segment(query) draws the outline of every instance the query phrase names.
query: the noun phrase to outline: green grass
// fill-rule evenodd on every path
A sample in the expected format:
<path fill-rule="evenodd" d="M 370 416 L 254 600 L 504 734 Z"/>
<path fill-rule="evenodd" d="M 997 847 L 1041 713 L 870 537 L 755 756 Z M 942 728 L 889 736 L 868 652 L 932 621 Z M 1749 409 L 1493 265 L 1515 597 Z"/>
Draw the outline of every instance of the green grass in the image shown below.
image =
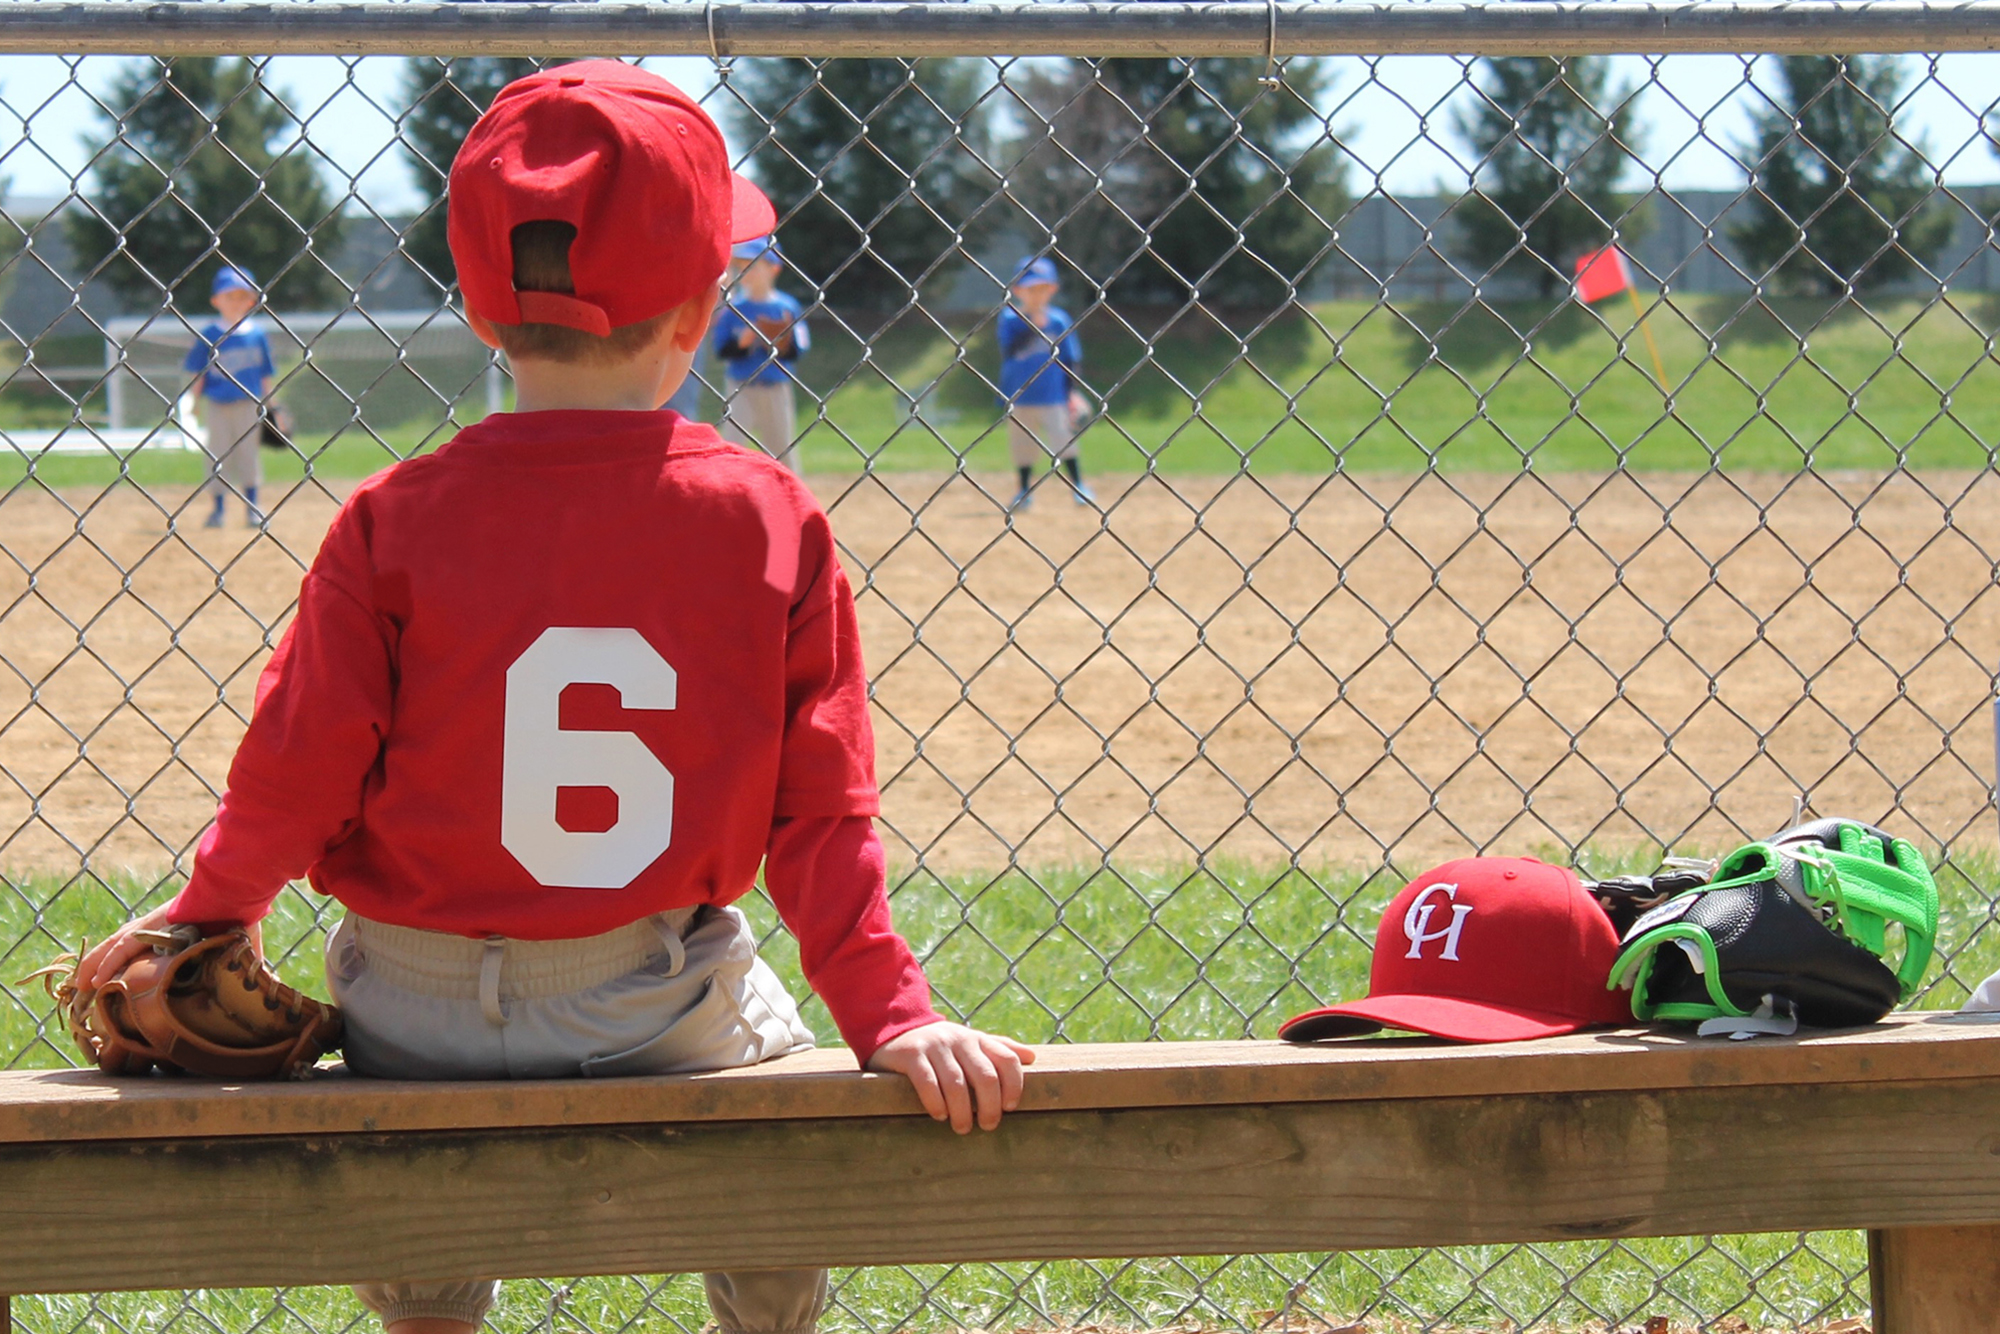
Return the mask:
<path fill-rule="evenodd" d="M 917 1266 L 835 1271 L 833 1306 L 821 1327 L 839 1331 L 919 1330 L 1150 1329 L 1249 1328 L 1277 1332 L 1289 1307 L 1294 1332 L 1367 1315 L 1370 1331 L 1413 1331 L 1422 1321 L 1446 1321 L 1450 1329 L 1500 1334 L 1525 1327 L 1576 1330 L 1607 1313 L 1628 1330 L 1655 1314 L 1671 1317 L 1676 1333 L 1728 1314 L 1742 1317 L 1752 1329 L 1812 1327 L 1867 1311 L 1866 1247 L 1860 1233 L 1815 1233 L 1647 1240 L 1619 1245 L 1587 1242 L 1309 1255 Z M 261 1334 L 374 1334 L 380 1328 L 345 1288 L 15 1298 L 15 1321 L 32 1334 L 98 1333 L 195 1334 L 257 1330 Z M 632 1276 L 560 1282 L 511 1281 L 491 1320 L 505 1334 L 699 1330 L 709 1320 L 698 1277 Z"/>
<path fill-rule="evenodd" d="M 1866 1312 L 1865 1246 L 1859 1233 L 1821 1234 L 1748 1236 L 1326 1255 L 890 1268 L 837 1275 L 849 1312 L 832 1315 L 828 1326 L 1005 1329 L 1085 1322 L 1124 1327 L 1261 1325 L 1286 1306 L 1323 1317 L 1445 1319 L 1468 1329 L 1497 1329 L 1506 1318 L 1576 1329 L 1597 1311 L 1633 1325 L 1656 1313 L 1679 1322 L 1737 1313 L 1754 1327 L 1808 1324 Z M 1039 1041 L 1270 1037 L 1281 1018 L 1318 1000 L 1365 992 L 1373 925 L 1397 884 L 1381 874 L 1225 866 L 1177 873 L 1085 869 L 906 877 L 895 895 L 898 922 L 927 959 L 943 1007 L 980 1025 Z M 0 1066 L 48 1067 L 70 1062 L 37 989 L 11 983 L 69 943 L 100 936 L 130 912 L 171 894 L 171 880 L 23 877 L 0 882 Z M 362 1314 L 345 1290 L 290 1290 L 279 1308 L 263 1293 L 142 1294 L 20 1301 L 16 1317 L 35 1334 L 102 1329 L 161 1330 L 342 1329 Z M 1981 856 L 1944 869 L 1940 946 L 1953 965 L 1920 1003 L 1951 1007 L 2000 960 L 1985 887 L 2000 878 L 2000 862 Z M 649 1321 L 646 1303 L 692 1330 L 706 1320 L 698 1282 L 601 1278 L 576 1284 L 555 1324 L 607 1332 Z M 310 896 L 288 890 L 267 926 L 267 945 L 290 982 L 323 992 L 317 959 L 323 929 Z M 522 1334 L 548 1320 L 551 1286 L 512 1283 L 499 1325 Z M 775 933 L 765 953 L 790 986 L 804 994 L 790 937 Z M 1637 853 L 1591 859 L 1597 872 L 1628 868 L 1645 859 Z M 809 1001 L 806 1018 L 822 1035 L 833 1032 L 822 1005 Z M 761 895 L 744 904 L 767 931 L 776 925 Z"/>
<path fill-rule="evenodd" d="M 1264 868 L 1226 863 L 1184 871 L 1063 867 L 981 874 L 906 873 L 894 889 L 896 923 L 924 959 L 942 1010 L 966 1021 L 1035 1042 L 1271 1038 L 1284 1018 L 1325 999 L 1365 993 L 1375 924 L 1401 882 L 1381 870 Z M 179 881 L 121 875 L 62 881 L 48 875 L 0 878 L 0 984 L 8 984 L 81 940 L 97 940 L 129 916 L 170 898 Z M 1952 1009 L 1987 974 L 2000 969 L 2000 940 L 1986 886 L 2000 881 L 2000 860 L 1979 852 L 1941 870 L 1940 955 L 1921 1006 Z M 296 886 L 281 894 L 265 926 L 267 951 L 291 984 L 323 992 L 320 958 L 324 922 L 339 910 Z M 50 1008 L 37 988 L 8 986 L 0 992 L 0 1068 L 60 1066 L 74 1060 L 59 1029 L 37 1036 Z M 797 996 L 809 997 L 792 943 L 759 893 L 742 903 L 765 938 L 764 955 Z M 1599 875 L 1638 868 L 1645 852 L 1591 855 L 1586 862 Z M 823 1004 L 813 996 L 802 1007 L 808 1024 L 827 1042 L 839 1041 Z"/>
<path fill-rule="evenodd" d="M 1989 354 L 2000 298 L 1977 294 L 1929 304 L 1913 298 L 1834 306 L 1802 298 L 1748 306 L 1730 296 L 1691 295 L 1648 316 L 1676 391 L 1671 411 L 1657 388 L 1629 306 L 1511 303 L 1462 309 L 1448 303 L 1331 302 L 1291 311 L 1260 327 L 1254 318 L 1137 311 L 1092 314 L 1083 324 L 1090 384 L 1107 395 L 1106 412 L 1083 438 L 1085 464 L 1095 471 L 1164 473 L 1490 471 L 1765 469 L 1987 468 L 2000 438 L 2000 368 Z M 990 321 L 908 315 L 872 333 L 867 347 L 824 315 L 801 375 L 826 408 L 803 439 L 811 471 L 1006 469 L 1004 428 L 986 380 L 996 363 Z M 301 433 L 315 473 L 329 477 L 362 476 L 450 435 L 431 391 L 383 382 L 368 390 L 361 427 Z M 110 484 L 121 466 L 105 458 L 54 458 L 31 467 L 35 480 L 53 486 Z M 141 456 L 126 467 L 132 481 L 192 484 L 202 475 L 198 457 Z M 42 411 L 0 394 L 0 421 Z M 31 471 L 18 459 L 0 461 L 0 485 Z M 305 461 L 273 460 L 275 479 L 299 476 Z M 326 422 L 338 414 L 322 402 L 303 415 Z M 476 387 L 460 419 L 478 415 Z"/>
<path fill-rule="evenodd" d="M 208 477 L 207 459 L 199 452 L 141 450 L 121 460 L 108 452 L 50 454 L 32 461 L 0 455 L 0 487 L 101 488 L 127 481 L 145 488 L 198 486 Z M 323 438 L 303 437 L 303 453 L 267 450 L 264 457 L 266 484 L 284 491 L 308 474 L 325 479 L 363 478 L 449 438 L 453 428 L 438 424 L 407 423 L 380 431 L 380 439 L 356 427 Z"/>
<path fill-rule="evenodd" d="M 2000 428 L 2000 371 L 1988 353 L 2000 303 L 1984 295 L 1929 307 L 1916 299 L 1830 309 L 1824 302 L 1780 301 L 1746 309 L 1730 298 L 1696 295 L 1648 316 L 1676 394 L 1667 410 L 1628 305 L 1564 306 L 1329 303 L 1282 316 L 1245 340 L 1202 313 L 1161 327 L 1163 317 L 1133 313 L 1130 320 L 1155 346 L 1149 361 L 1135 335 L 1102 312 L 1083 325 L 1091 382 L 1109 394 L 1107 418 L 1084 437 L 1085 461 L 1097 470 L 1211 473 L 1237 470 L 1399 472 L 1435 466 L 1446 471 L 1595 470 L 1623 466 L 1639 470 L 1939 467 L 1988 467 Z M 990 328 L 973 334 L 962 363 L 936 331 L 906 320 L 877 337 L 869 367 L 830 398 L 827 424 L 806 439 L 812 466 L 869 456 L 886 468 L 936 467 L 961 453 L 975 469 L 1005 466 L 991 398 L 972 371 L 993 365 Z M 831 388 L 853 354 L 830 334 L 817 344 L 807 380 Z M 930 412 L 950 450 L 909 421 L 905 392 L 933 386 Z M 839 441 L 835 423 L 857 443 Z"/>

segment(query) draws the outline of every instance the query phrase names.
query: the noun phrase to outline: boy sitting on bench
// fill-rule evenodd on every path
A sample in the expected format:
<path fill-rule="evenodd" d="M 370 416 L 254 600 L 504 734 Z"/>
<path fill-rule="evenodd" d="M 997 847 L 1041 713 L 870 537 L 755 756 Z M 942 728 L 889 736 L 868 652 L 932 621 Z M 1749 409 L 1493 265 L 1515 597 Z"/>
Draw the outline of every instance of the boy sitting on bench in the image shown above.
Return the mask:
<path fill-rule="evenodd" d="M 341 510 L 301 588 L 298 613 L 267 667 L 224 799 L 181 895 L 91 950 L 78 975 L 91 986 L 148 946 L 133 931 L 184 923 L 220 928 L 259 922 L 284 884 L 302 875 L 348 910 L 327 948 L 328 982 L 346 1017 L 346 1061 L 359 1073 L 393 1078 L 478 1079 L 689 1072 L 754 1064 L 813 1042 L 734 902 L 752 889 L 761 862 L 769 895 L 799 942 L 802 969 L 864 1067 L 906 1075 L 930 1114 L 963 1133 L 1017 1105 L 1029 1048 L 940 1019 L 917 961 L 889 920 L 868 701 L 853 601 L 824 512 L 785 466 L 658 408 L 682 381 L 709 325 L 731 242 L 771 231 L 770 203 L 729 169 L 723 137 L 694 100 L 656 76 L 613 61 L 548 68 L 504 89 L 467 138 L 451 171 L 449 234 L 472 326 L 513 363 L 518 411 L 490 416 L 437 450 L 363 483 Z M 824 1270 L 708 1274 L 708 1297 L 724 1334 L 799 1334 L 814 1328 L 827 1298 Z M 474 1281 L 370 1284 L 356 1289 L 393 1334 L 472 1334 L 497 1286 Z"/>

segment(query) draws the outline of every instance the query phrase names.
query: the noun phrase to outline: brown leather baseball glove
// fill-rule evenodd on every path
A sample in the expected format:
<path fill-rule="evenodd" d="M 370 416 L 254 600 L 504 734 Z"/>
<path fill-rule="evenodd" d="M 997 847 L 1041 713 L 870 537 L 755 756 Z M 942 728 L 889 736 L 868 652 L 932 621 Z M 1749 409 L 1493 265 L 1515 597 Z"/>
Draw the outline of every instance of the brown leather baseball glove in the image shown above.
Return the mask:
<path fill-rule="evenodd" d="M 781 356 L 790 354 L 794 346 L 793 323 L 790 319 L 774 317 L 759 317 L 753 323 L 761 335 L 770 342 L 776 354 Z"/>
<path fill-rule="evenodd" d="M 85 1055 L 110 1074 L 143 1074 L 154 1068 L 231 1079 L 305 1077 L 322 1054 L 340 1046 L 342 1023 L 338 1009 L 281 984 L 261 958 L 247 931 L 239 930 L 205 938 L 192 926 L 138 934 L 153 949 L 132 959 L 115 979 L 96 991 L 78 986 L 76 956 L 66 956 L 36 974 L 66 1014 L 72 1036 Z"/>

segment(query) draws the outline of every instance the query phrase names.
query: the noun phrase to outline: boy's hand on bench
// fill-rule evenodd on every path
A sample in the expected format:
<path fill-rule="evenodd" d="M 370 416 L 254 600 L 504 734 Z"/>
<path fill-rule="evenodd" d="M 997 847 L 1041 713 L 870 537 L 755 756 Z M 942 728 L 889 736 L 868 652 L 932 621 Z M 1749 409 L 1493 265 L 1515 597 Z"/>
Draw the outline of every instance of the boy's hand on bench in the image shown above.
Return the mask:
<path fill-rule="evenodd" d="M 95 991 L 116 977 L 127 962 L 152 948 L 149 942 L 134 937 L 142 931 L 165 931 L 170 929 L 166 905 L 161 906 L 126 923 L 85 953 L 79 963 L 76 978 L 79 987 Z"/>
<path fill-rule="evenodd" d="M 926 1112 L 935 1120 L 949 1121 L 958 1134 L 970 1133 L 975 1121 L 985 1130 L 996 1129 L 1004 1112 L 1017 1109 L 1023 1086 L 1022 1068 L 1035 1060 L 1034 1049 L 1008 1038 L 984 1033 L 956 1023 L 939 1022 L 904 1032 L 880 1046 L 866 1065 L 870 1071 L 902 1074 L 911 1081 Z"/>
<path fill-rule="evenodd" d="M 98 989 L 118 976 L 128 962 L 154 947 L 152 942 L 138 936 L 143 932 L 167 932 L 174 925 L 168 920 L 166 904 L 126 923 L 85 953 L 78 965 L 76 979 L 79 987 L 91 990 Z M 261 925 L 252 923 L 247 928 L 258 956 L 262 957 Z"/>

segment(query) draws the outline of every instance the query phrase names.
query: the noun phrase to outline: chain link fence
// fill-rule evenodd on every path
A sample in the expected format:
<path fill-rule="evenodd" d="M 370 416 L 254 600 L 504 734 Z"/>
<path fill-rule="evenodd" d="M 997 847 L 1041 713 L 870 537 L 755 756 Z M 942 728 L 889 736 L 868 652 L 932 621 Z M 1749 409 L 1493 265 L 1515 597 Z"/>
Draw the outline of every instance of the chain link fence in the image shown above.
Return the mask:
<path fill-rule="evenodd" d="M 814 333 L 791 377 L 797 454 L 833 520 L 864 619 L 897 912 L 950 1012 L 1033 1041 L 1268 1037 L 1287 1013 L 1364 989 L 1375 915 L 1402 879 L 1452 854 L 1528 852 L 1609 872 L 1770 832 L 1804 808 L 1867 817 L 1918 839 L 1942 866 L 1942 963 L 1920 1004 L 1951 1005 L 2000 961 L 1991 922 L 2000 386 L 1992 65 L 1950 57 L 1803 56 L 1745 18 L 1734 57 L 1585 55 L 1560 6 L 1468 57 L 1318 57 L 1292 32 L 1311 5 L 1235 14 L 1237 44 L 1153 34 L 1150 58 L 994 57 L 992 49 L 1065 50 L 1069 6 L 1019 8 L 954 55 L 945 5 L 859 54 L 840 14 L 804 6 L 754 59 L 729 55 L 762 10 L 655 9 L 709 58 L 677 64 L 779 204 L 787 289 Z M 478 56 L 409 55 L 388 24 L 309 91 L 262 51 L 301 48 L 304 7 L 195 46 L 161 35 L 145 55 L 6 62 L 0 171 L 14 182 L 0 230 L 0 1066 L 74 1062 L 43 995 L 11 980 L 176 889 L 218 796 L 262 667 L 328 521 L 354 481 L 507 404 L 510 383 L 456 314 L 439 194 L 456 139 L 497 87 L 562 47 L 518 18 Z M 1866 1247 L 1849 1233 L 1317 1255 L 903 1268 L 837 1275 L 835 1328 L 1657 1329 L 1861 1328 Z M 292 430 L 251 498 L 232 480 L 218 512 L 180 359 L 205 319 L 209 277 L 225 261 L 258 270 Z M 1080 466 L 1011 453 L 997 322 L 1019 263 L 1051 258 L 1083 349 L 1073 410 Z M 30 1298 L 14 1309 L 29 1330 L 341 1332 L 361 1322 L 344 1291 Z M 652 1277 L 512 1284 L 497 1324 L 596 1333 L 703 1322 L 698 1283 Z M 312 986 L 328 905 L 299 890 L 283 897 L 267 938 L 293 981 Z M 1908 50 L 1859 5 L 1817 19 L 1811 43 Z M 739 388 L 711 355 L 690 413 L 722 421 Z"/>

